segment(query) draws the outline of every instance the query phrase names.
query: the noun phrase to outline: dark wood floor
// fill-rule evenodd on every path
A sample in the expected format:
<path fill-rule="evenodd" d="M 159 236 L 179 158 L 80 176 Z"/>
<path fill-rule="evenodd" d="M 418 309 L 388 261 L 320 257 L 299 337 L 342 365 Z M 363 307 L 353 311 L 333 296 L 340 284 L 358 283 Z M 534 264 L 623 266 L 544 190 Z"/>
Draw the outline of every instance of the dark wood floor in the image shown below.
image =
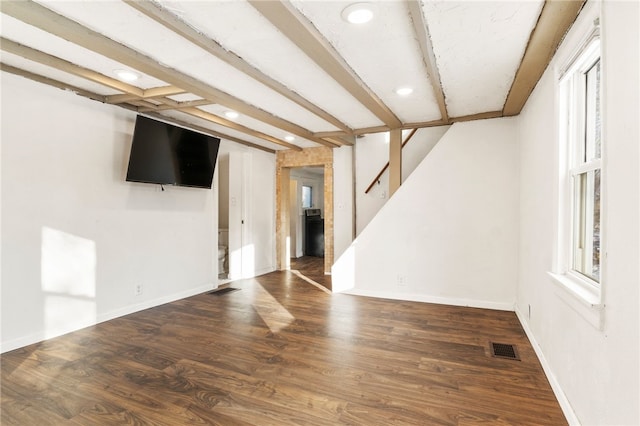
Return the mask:
<path fill-rule="evenodd" d="M 219 295 L 203 294 L 113 320 L 55 339 L 4 354 L 1 358 L 1 425 L 38 425 L 61 424 L 85 425 L 133 424 L 138 425 L 177 425 L 194 424 L 235 425 L 477 425 L 558 425 L 567 424 L 533 351 L 513 313 L 327 294 L 289 272 L 276 272 L 254 279 L 231 283 L 241 290 Z M 491 358 L 488 341 L 517 344 L 522 361 Z"/>
<path fill-rule="evenodd" d="M 290 270 L 297 271 L 301 274 L 329 290 L 332 289 L 331 275 L 325 275 L 324 270 L 324 257 L 305 256 L 298 258 L 291 258 Z"/>

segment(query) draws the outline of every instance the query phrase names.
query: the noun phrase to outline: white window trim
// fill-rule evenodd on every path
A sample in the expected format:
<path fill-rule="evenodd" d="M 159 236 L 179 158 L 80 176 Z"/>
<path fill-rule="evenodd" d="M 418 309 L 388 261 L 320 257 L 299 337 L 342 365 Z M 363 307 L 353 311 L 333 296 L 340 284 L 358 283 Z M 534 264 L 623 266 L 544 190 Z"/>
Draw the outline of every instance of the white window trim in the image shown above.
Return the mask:
<path fill-rule="evenodd" d="M 604 188 L 605 173 L 602 159 L 593 160 L 575 167 L 570 167 L 570 157 L 576 154 L 571 151 L 573 143 L 566 143 L 568 133 L 575 133 L 575 129 L 569 129 L 568 116 L 558 121 L 558 134 L 560 151 L 558 153 L 558 203 L 556 255 L 552 271 L 547 273 L 556 285 L 556 294 L 568 305 L 577 312 L 590 324 L 601 331 L 604 326 L 604 312 L 603 289 L 606 265 L 606 250 L 602 250 L 600 277 L 600 284 L 571 269 L 571 247 L 573 235 L 572 202 L 573 204 L 572 176 L 598 168 L 601 170 L 601 188 Z M 602 59 L 598 25 L 600 20 L 596 17 L 593 21 L 596 27 L 589 28 L 588 34 L 563 64 L 565 66 L 557 68 L 559 111 L 565 111 L 570 107 L 566 103 L 575 100 L 575 96 L 567 96 L 565 90 L 573 90 L 573 87 L 563 88 L 563 83 L 577 71 L 598 59 Z M 600 241 L 603 249 L 606 236 L 605 222 L 601 215 L 601 231 L 604 238 Z M 605 156 L 605 145 L 603 144 L 601 156 Z M 601 115 L 603 112 L 603 99 L 601 95 Z M 576 123 L 573 119 L 573 125 L 581 126 L 582 123 Z M 601 198 L 601 205 L 605 204 Z"/>

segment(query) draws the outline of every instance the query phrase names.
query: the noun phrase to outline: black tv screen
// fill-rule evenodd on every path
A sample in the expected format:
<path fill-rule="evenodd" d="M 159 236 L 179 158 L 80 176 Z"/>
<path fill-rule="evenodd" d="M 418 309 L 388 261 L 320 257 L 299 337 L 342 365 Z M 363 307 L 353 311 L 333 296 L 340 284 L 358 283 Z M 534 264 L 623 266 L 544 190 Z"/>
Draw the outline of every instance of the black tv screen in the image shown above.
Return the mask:
<path fill-rule="evenodd" d="M 206 188 L 211 188 L 220 139 L 142 116 L 137 116 L 134 132 L 126 180 L 132 182 L 138 182 Z"/>

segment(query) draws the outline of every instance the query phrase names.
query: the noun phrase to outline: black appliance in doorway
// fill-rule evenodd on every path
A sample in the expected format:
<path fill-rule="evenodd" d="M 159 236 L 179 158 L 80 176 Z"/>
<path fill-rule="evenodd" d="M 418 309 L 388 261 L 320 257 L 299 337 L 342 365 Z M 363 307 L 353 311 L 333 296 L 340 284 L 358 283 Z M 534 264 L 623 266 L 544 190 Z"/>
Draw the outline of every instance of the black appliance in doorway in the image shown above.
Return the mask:
<path fill-rule="evenodd" d="M 307 256 L 324 257 L 324 219 L 321 218 L 321 209 L 307 209 L 305 212 L 305 255 Z"/>

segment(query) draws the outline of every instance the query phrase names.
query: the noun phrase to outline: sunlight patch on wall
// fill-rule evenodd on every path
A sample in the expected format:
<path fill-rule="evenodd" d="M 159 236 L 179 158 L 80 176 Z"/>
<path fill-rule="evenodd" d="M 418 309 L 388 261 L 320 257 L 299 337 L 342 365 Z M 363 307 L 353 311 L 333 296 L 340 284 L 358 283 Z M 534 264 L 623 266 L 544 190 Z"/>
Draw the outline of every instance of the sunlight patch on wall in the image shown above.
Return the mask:
<path fill-rule="evenodd" d="M 243 278 L 254 277 L 256 272 L 255 263 L 255 248 L 253 244 L 249 244 L 242 247 L 242 274 Z"/>
<path fill-rule="evenodd" d="M 335 263 L 332 268 L 332 291 L 336 293 L 346 291 L 354 288 L 356 280 L 355 273 L 356 254 L 357 246 L 357 239 L 352 242 L 352 244 L 345 251 Z"/>
<path fill-rule="evenodd" d="M 249 278 L 254 277 L 257 273 L 255 265 L 256 264 L 255 253 L 255 248 L 253 244 L 247 244 L 238 249 L 231 252 L 229 259 L 229 276 L 232 280 L 236 279 Z"/>
<path fill-rule="evenodd" d="M 45 332 L 46 338 L 55 336 L 93 324 L 96 320 L 96 279 L 97 257 L 96 245 L 94 241 L 73 235 L 62 231 L 47 227 L 43 227 L 42 231 L 41 262 L 41 286 L 45 297 L 44 310 Z"/>
<path fill-rule="evenodd" d="M 285 243 L 285 259 L 289 260 L 286 264 L 286 265 L 287 270 L 290 266 L 290 258 L 292 257 L 291 242 L 291 237 L 287 235 Z"/>
<path fill-rule="evenodd" d="M 229 254 L 229 258 L 228 262 L 229 266 L 229 279 L 233 280 L 243 278 L 241 277 L 242 267 L 242 249 L 238 249 L 234 250 L 231 250 Z M 231 248 L 231 242 L 230 245 Z"/>

